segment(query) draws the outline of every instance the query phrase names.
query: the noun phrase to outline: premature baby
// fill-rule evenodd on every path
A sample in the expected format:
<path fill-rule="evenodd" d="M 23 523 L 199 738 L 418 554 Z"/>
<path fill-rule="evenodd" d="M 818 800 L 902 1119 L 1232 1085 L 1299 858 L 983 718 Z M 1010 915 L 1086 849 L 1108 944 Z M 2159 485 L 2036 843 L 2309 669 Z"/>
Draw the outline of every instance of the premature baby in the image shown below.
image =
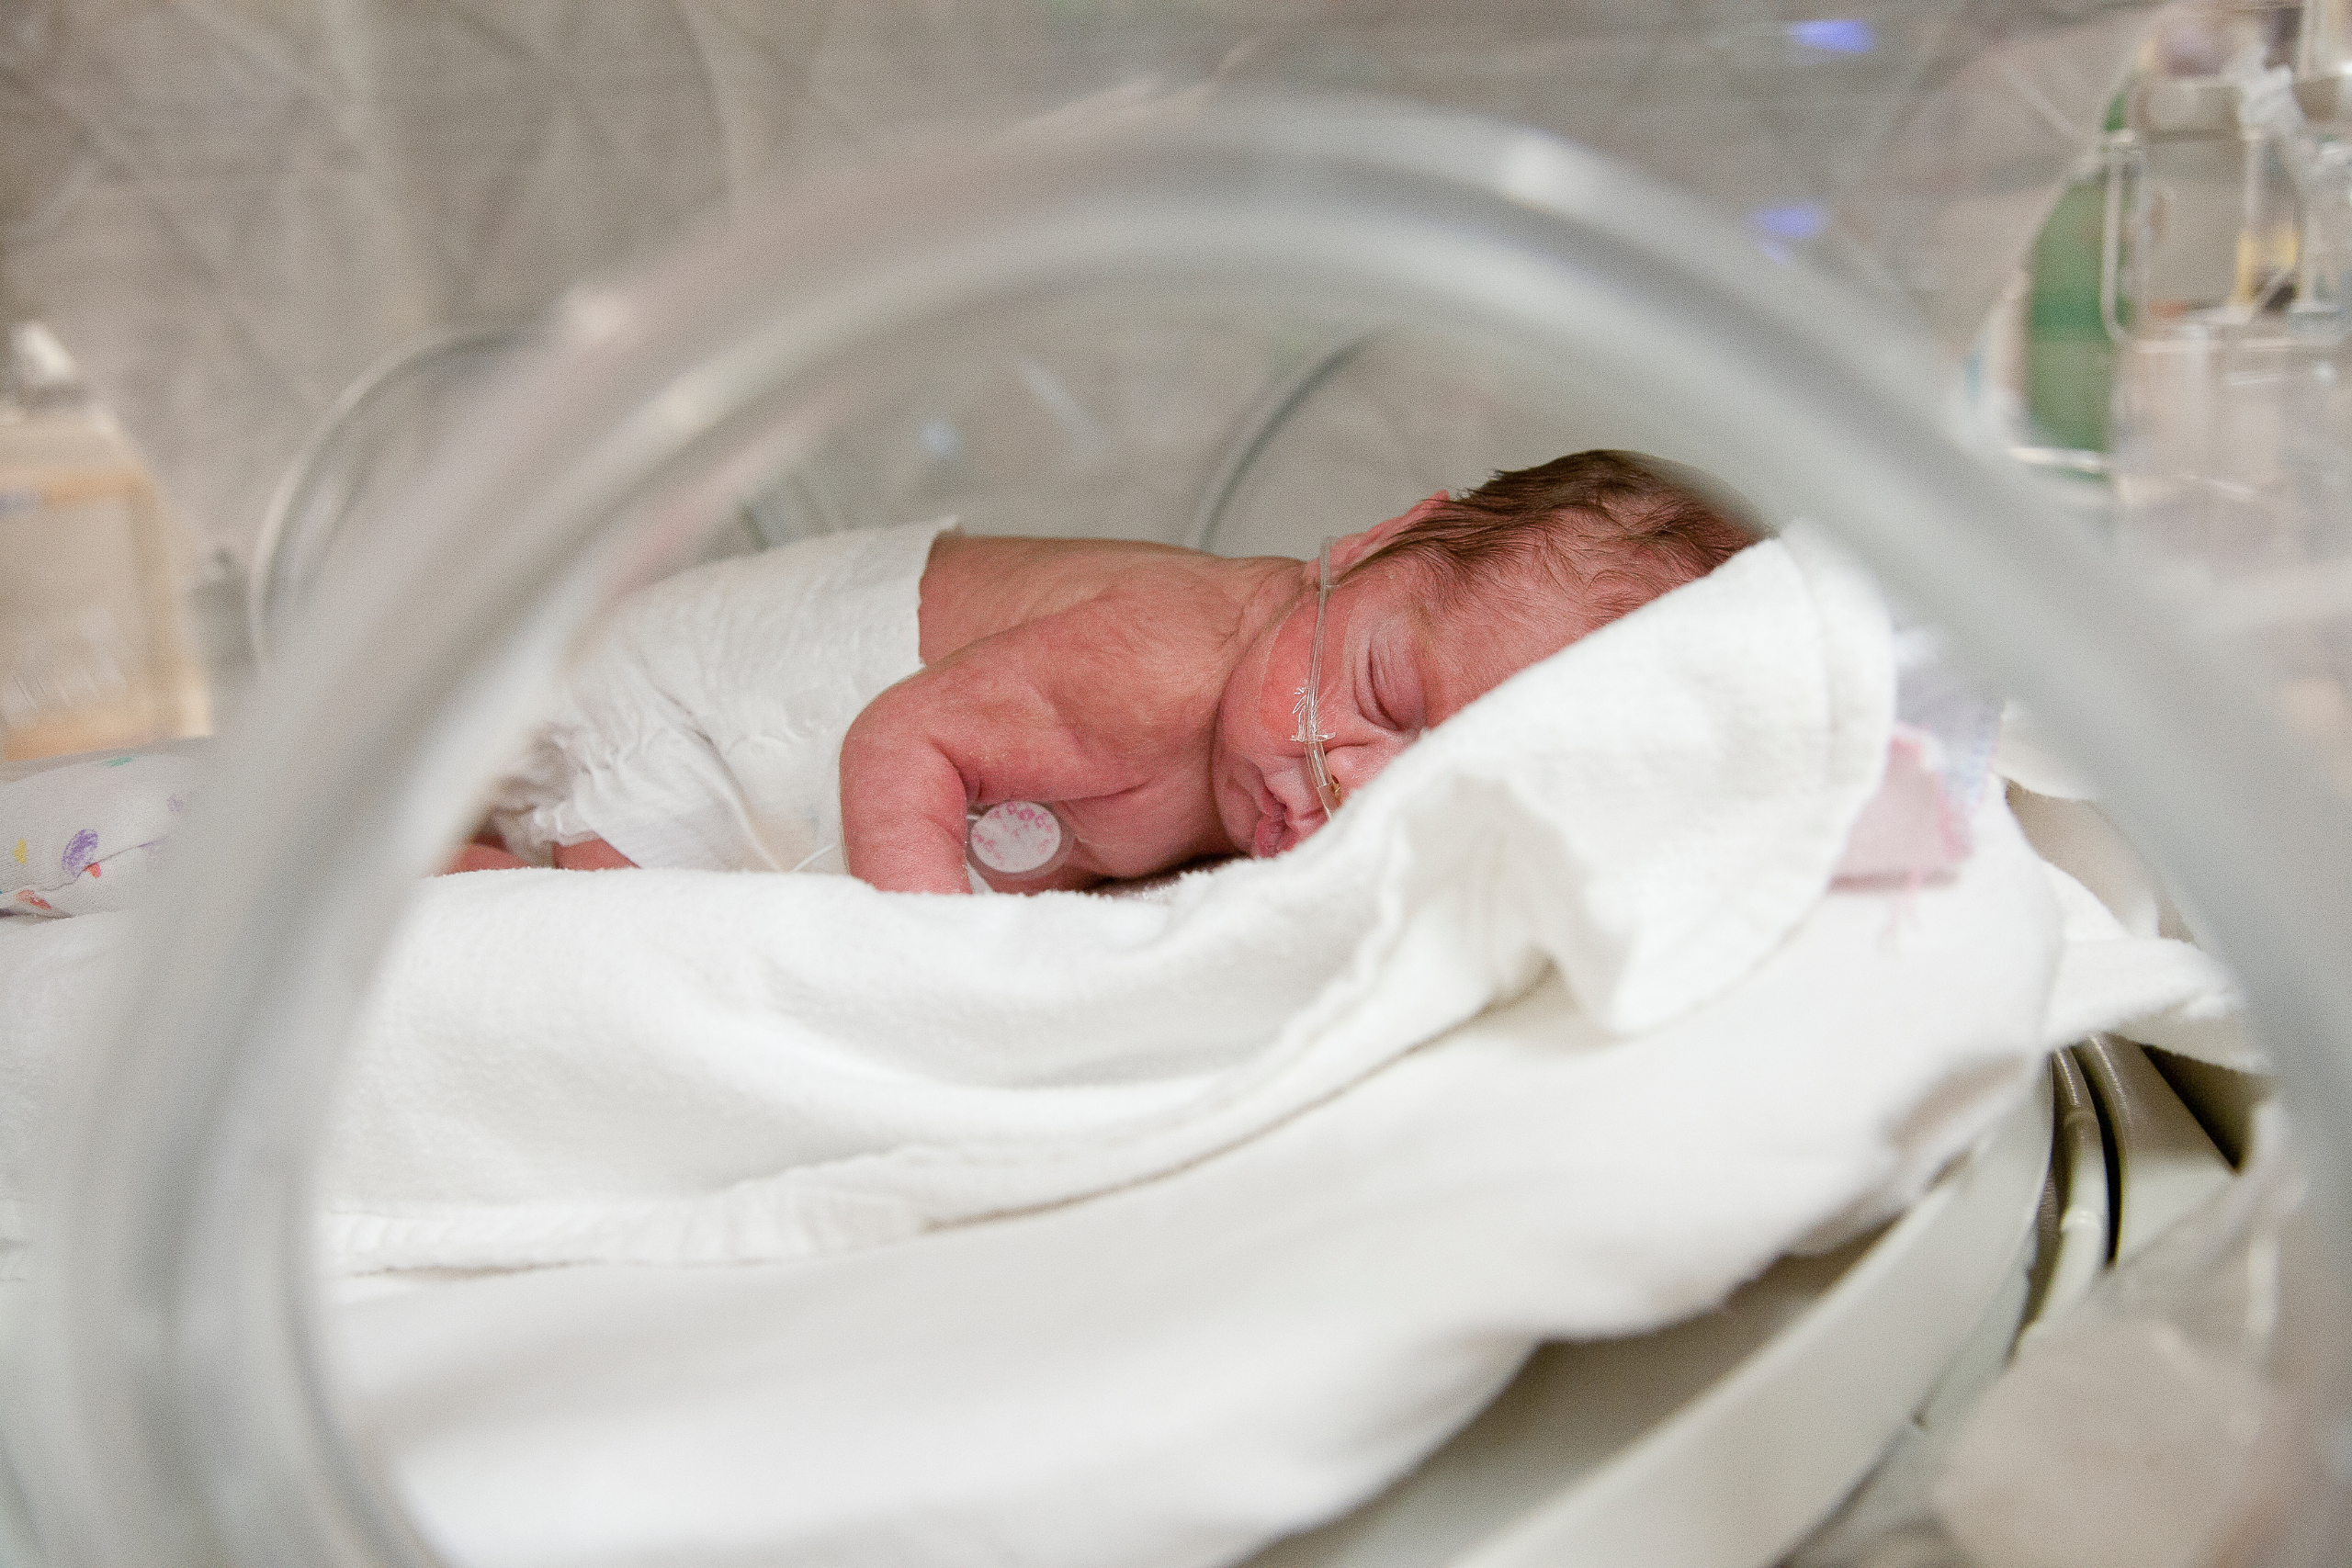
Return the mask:
<path fill-rule="evenodd" d="M 1418 736 L 1517 671 L 1724 560 L 1750 539 L 1669 464 L 1603 450 L 1498 475 L 1467 495 L 1436 494 L 1400 515 L 1333 543 L 1316 717 L 1329 787 L 1317 787 L 1300 719 L 1317 619 L 1318 564 L 1280 558 L 1224 558 L 1177 547 L 1112 541 L 963 536 L 945 524 L 821 538 L 680 574 L 633 599 L 568 682 L 556 716 L 499 793 L 492 818 L 506 848 L 571 867 L 654 864 L 843 870 L 888 891 L 969 892 L 966 833 L 972 810 L 1012 799 L 1050 803 L 1074 837 L 1066 859 L 1020 888 L 1081 888 L 1234 854 L 1274 855 L 1296 844 Z M 468 851 L 461 870 L 523 862 L 486 843 Z"/>

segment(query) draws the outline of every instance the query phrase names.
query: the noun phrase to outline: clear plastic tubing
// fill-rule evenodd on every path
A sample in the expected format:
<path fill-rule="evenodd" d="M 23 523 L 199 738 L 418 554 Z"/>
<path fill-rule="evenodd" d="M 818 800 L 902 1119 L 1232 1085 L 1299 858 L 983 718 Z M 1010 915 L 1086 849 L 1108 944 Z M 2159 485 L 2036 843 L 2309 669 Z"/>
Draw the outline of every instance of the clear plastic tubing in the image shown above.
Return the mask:
<path fill-rule="evenodd" d="M 439 469 L 371 568 L 332 584 L 218 774 L 209 798 L 234 805 L 191 829 L 185 875 L 96 1094 L 82 1103 L 41 1208 L 27 1405 L 13 1414 L 45 1550 L 57 1563 L 287 1568 L 429 1561 L 370 1471 L 337 1434 L 313 1320 L 311 1172 L 325 1095 L 360 987 L 410 886 L 453 838 L 472 790 L 587 616 L 663 566 L 718 506 L 819 436 L 866 374 L 919 363 L 926 333 L 1062 290 L 1134 283 L 1274 295 L 1508 341 L 1620 389 L 1625 407 L 1660 411 L 1770 516 L 1810 516 L 1843 536 L 1897 592 L 1954 629 L 1983 671 L 2073 739 L 2127 827 L 2159 856 L 2248 988 L 2258 1028 L 2276 1055 L 2336 1242 L 2352 1235 L 2352 846 L 2343 818 L 2233 678 L 1951 422 L 1936 368 L 1846 295 L 1758 258 L 1727 224 L 1643 179 L 1553 140 L 1486 122 L 1358 102 L 1228 99 L 1074 139 L 1013 138 L 885 178 L 802 191 L 618 288 L 582 290 L 475 426 L 479 444 Z"/>

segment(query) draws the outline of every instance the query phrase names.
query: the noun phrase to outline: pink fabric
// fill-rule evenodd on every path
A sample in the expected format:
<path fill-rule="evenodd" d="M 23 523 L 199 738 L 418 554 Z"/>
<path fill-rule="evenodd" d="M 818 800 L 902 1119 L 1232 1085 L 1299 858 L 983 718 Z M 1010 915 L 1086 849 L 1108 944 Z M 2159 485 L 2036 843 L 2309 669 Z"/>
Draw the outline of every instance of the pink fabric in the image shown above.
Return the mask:
<path fill-rule="evenodd" d="M 1883 782 L 1855 823 L 1835 876 L 1839 885 L 1923 882 L 1949 877 L 1970 856 L 1971 838 L 1964 806 L 1948 795 L 1939 743 L 1932 734 L 1898 723 L 1890 737 L 1888 761 Z"/>

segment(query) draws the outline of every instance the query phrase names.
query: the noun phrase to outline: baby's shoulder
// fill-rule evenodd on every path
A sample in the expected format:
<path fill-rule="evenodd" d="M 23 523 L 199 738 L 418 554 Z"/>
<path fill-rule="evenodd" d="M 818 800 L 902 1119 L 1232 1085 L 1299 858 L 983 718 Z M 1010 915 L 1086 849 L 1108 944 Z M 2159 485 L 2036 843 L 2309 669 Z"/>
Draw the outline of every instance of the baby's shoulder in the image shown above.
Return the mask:
<path fill-rule="evenodd" d="M 1074 615 L 1086 618 L 1170 607 L 1187 599 L 1202 600 L 1205 576 L 1200 565 L 1215 558 L 1179 547 L 1130 541 L 945 536 L 938 541 L 923 576 L 922 588 L 925 649 L 956 649 L 1023 626 Z"/>

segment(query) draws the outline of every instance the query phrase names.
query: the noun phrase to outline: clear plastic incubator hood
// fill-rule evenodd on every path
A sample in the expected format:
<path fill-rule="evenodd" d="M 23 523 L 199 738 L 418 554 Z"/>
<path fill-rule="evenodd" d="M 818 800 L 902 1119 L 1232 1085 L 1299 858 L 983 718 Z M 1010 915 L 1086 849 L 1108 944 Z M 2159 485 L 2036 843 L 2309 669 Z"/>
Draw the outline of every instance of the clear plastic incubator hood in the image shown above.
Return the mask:
<path fill-rule="evenodd" d="M 2031 709 L 2234 974 L 2279 1084 L 2313 1219 L 2263 1311 L 2307 1334 L 2333 1332 L 2352 1252 L 2352 818 L 2257 698 L 2257 680 L 2065 513 L 1955 392 L 1946 346 L 1966 344 L 2098 118 L 2148 19 L 2141 7 L 1877 4 L 1838 17 L 1761 5 L 1156 11 L 1062 6 L 804 8 L 805 91 L 900 122 L 768 186 L 648 261 L 571 286 L 540 314 L 388 373 L 441 400 L 415 454 L 368 430 L 409 392 L 350 398 L 278 495 L 254 606 L 271 664 L 209 765 L 107 1032 L 87 1041 L 42 1117 L 18 1282 L 8 1282 L 0 1549 L 51 1566 L 773 1562 L 1781 1562 L 1865 1474 L 1989 1307 L 1992 1279 L 2030 1238 L 2051 1149 L 2047 1100 L 2001 1122 L 1912 1214 L 1792 1267 L 1820 1274 L 1703 1389 L 1677 1384 L 1676 1359 L 1538 1365 L 1437 1460 L 1539 1337 L 1498 1319 L 1462 1330 L 1462 1375 L 1432 1370 L 1385 1474 L 1342 1481 L 1319 1451 L 1235 1463 L 1216 1505 L 1104 1540 L 1078 1512 L 1009 1529 L 951 1483 L 964 1472 L 1068 1509 L 1069 1483 L 995 1462 L 1069 1395 L 1052 1377 L 903 1439 L 904 1492 L 936 1508 L 902 1536 L 761 1533 L 770 1512 L 679 1504 L 706 1528 L 670 1541 L 615 1526 L 615 1494 L 685 1483 L 626 1445 L 566 1447 L 570 1380 L 681 1429 L 786 1351 L 713 1348 L 772 1308 L 680 1304 L 735 1266 L 701 1258 L 420 1269 L 372 1294 L 329 1276 L 317 1219 L 339 1067 L 421 878 L 447 859 L 585 631 L 622 595 L 704 556 L 956 512 L 970 532 L 1146 537 L 1227 553 L 1297 555 L 1429 491 L 1582 447 L 1628 447 L 1704 467 L 1775 530 L 1835 536 L 1908 614 L 1947 628 L 1971 677 Z M 2260 1528 L 2214 1539 L 2230 1562 L 2340 1562 L 2352 1437 L 2339 1390 L 2318 1382 L 2272 1392 L 2292 1434 Z M 1581 1437 L 1535 1416 L 1543 1380 L 1654 1383 L 1738 1419 L 1681 1425 L 1564 1504 L 1553 1495 Z M 402 1356 L 510 1398 L 502 1441 L 561 1449 L 534 1494 L 496 1496 L 508 1450 L 424 1430 L 426 1380 L 382 1373 Z M 960 1309 L 912 1272 L 869 1299 L 903 1313 L 907 1380 L 933 1376 Z M 200 457 L 164 432 L 169 400 L 124 358 L 116 400 L 171 488 Z M 429 1303 L 458 1291 L 505 1292 L 501 1337 L 436 1339 Z M 1096 1409 L 1091 1444 L 1132 1464 L 1189 1464 L 1125 1436 L 1182 1416 Z M 222 457 L 198 526 L 226 539 L 267 493 Z M 810 1448 L 729 1479 L 786 1498 L 827 1471 Z M 1146 1264 L 1118 1249 L 1034 1288 L 1065 1300 Z M 1812 152 L 1807 197 L 1741 126 Z M 1966 1218 L 2007 1162 L 2024 1173 L 1998 1224 Z M 774 1398 L 842 1401 L 815 1359 Z M 1270 1301 L 1317 1337 L 1343 1303 Z M 1838 1366 L 1906 1370 L 1804 1402 Z M 1895 1544 L 1804 1561 L 1940 1562 Z M 566 1280 L 601 1270 L 604 1309 L 566 1304 Z M 1112 1324 L 1073 1323 L 1070 1373 Z M 1088 1199 L 1018 1223 L 1084 1224 Z M 1976 1252 L 1990 1261 L 1962 1282 L 1935 1263 Z M 1115 1198 L 1160 1224 L 1146 1181 Z M 1738 122 L 1707 85 L 1741 86 Z"/>

